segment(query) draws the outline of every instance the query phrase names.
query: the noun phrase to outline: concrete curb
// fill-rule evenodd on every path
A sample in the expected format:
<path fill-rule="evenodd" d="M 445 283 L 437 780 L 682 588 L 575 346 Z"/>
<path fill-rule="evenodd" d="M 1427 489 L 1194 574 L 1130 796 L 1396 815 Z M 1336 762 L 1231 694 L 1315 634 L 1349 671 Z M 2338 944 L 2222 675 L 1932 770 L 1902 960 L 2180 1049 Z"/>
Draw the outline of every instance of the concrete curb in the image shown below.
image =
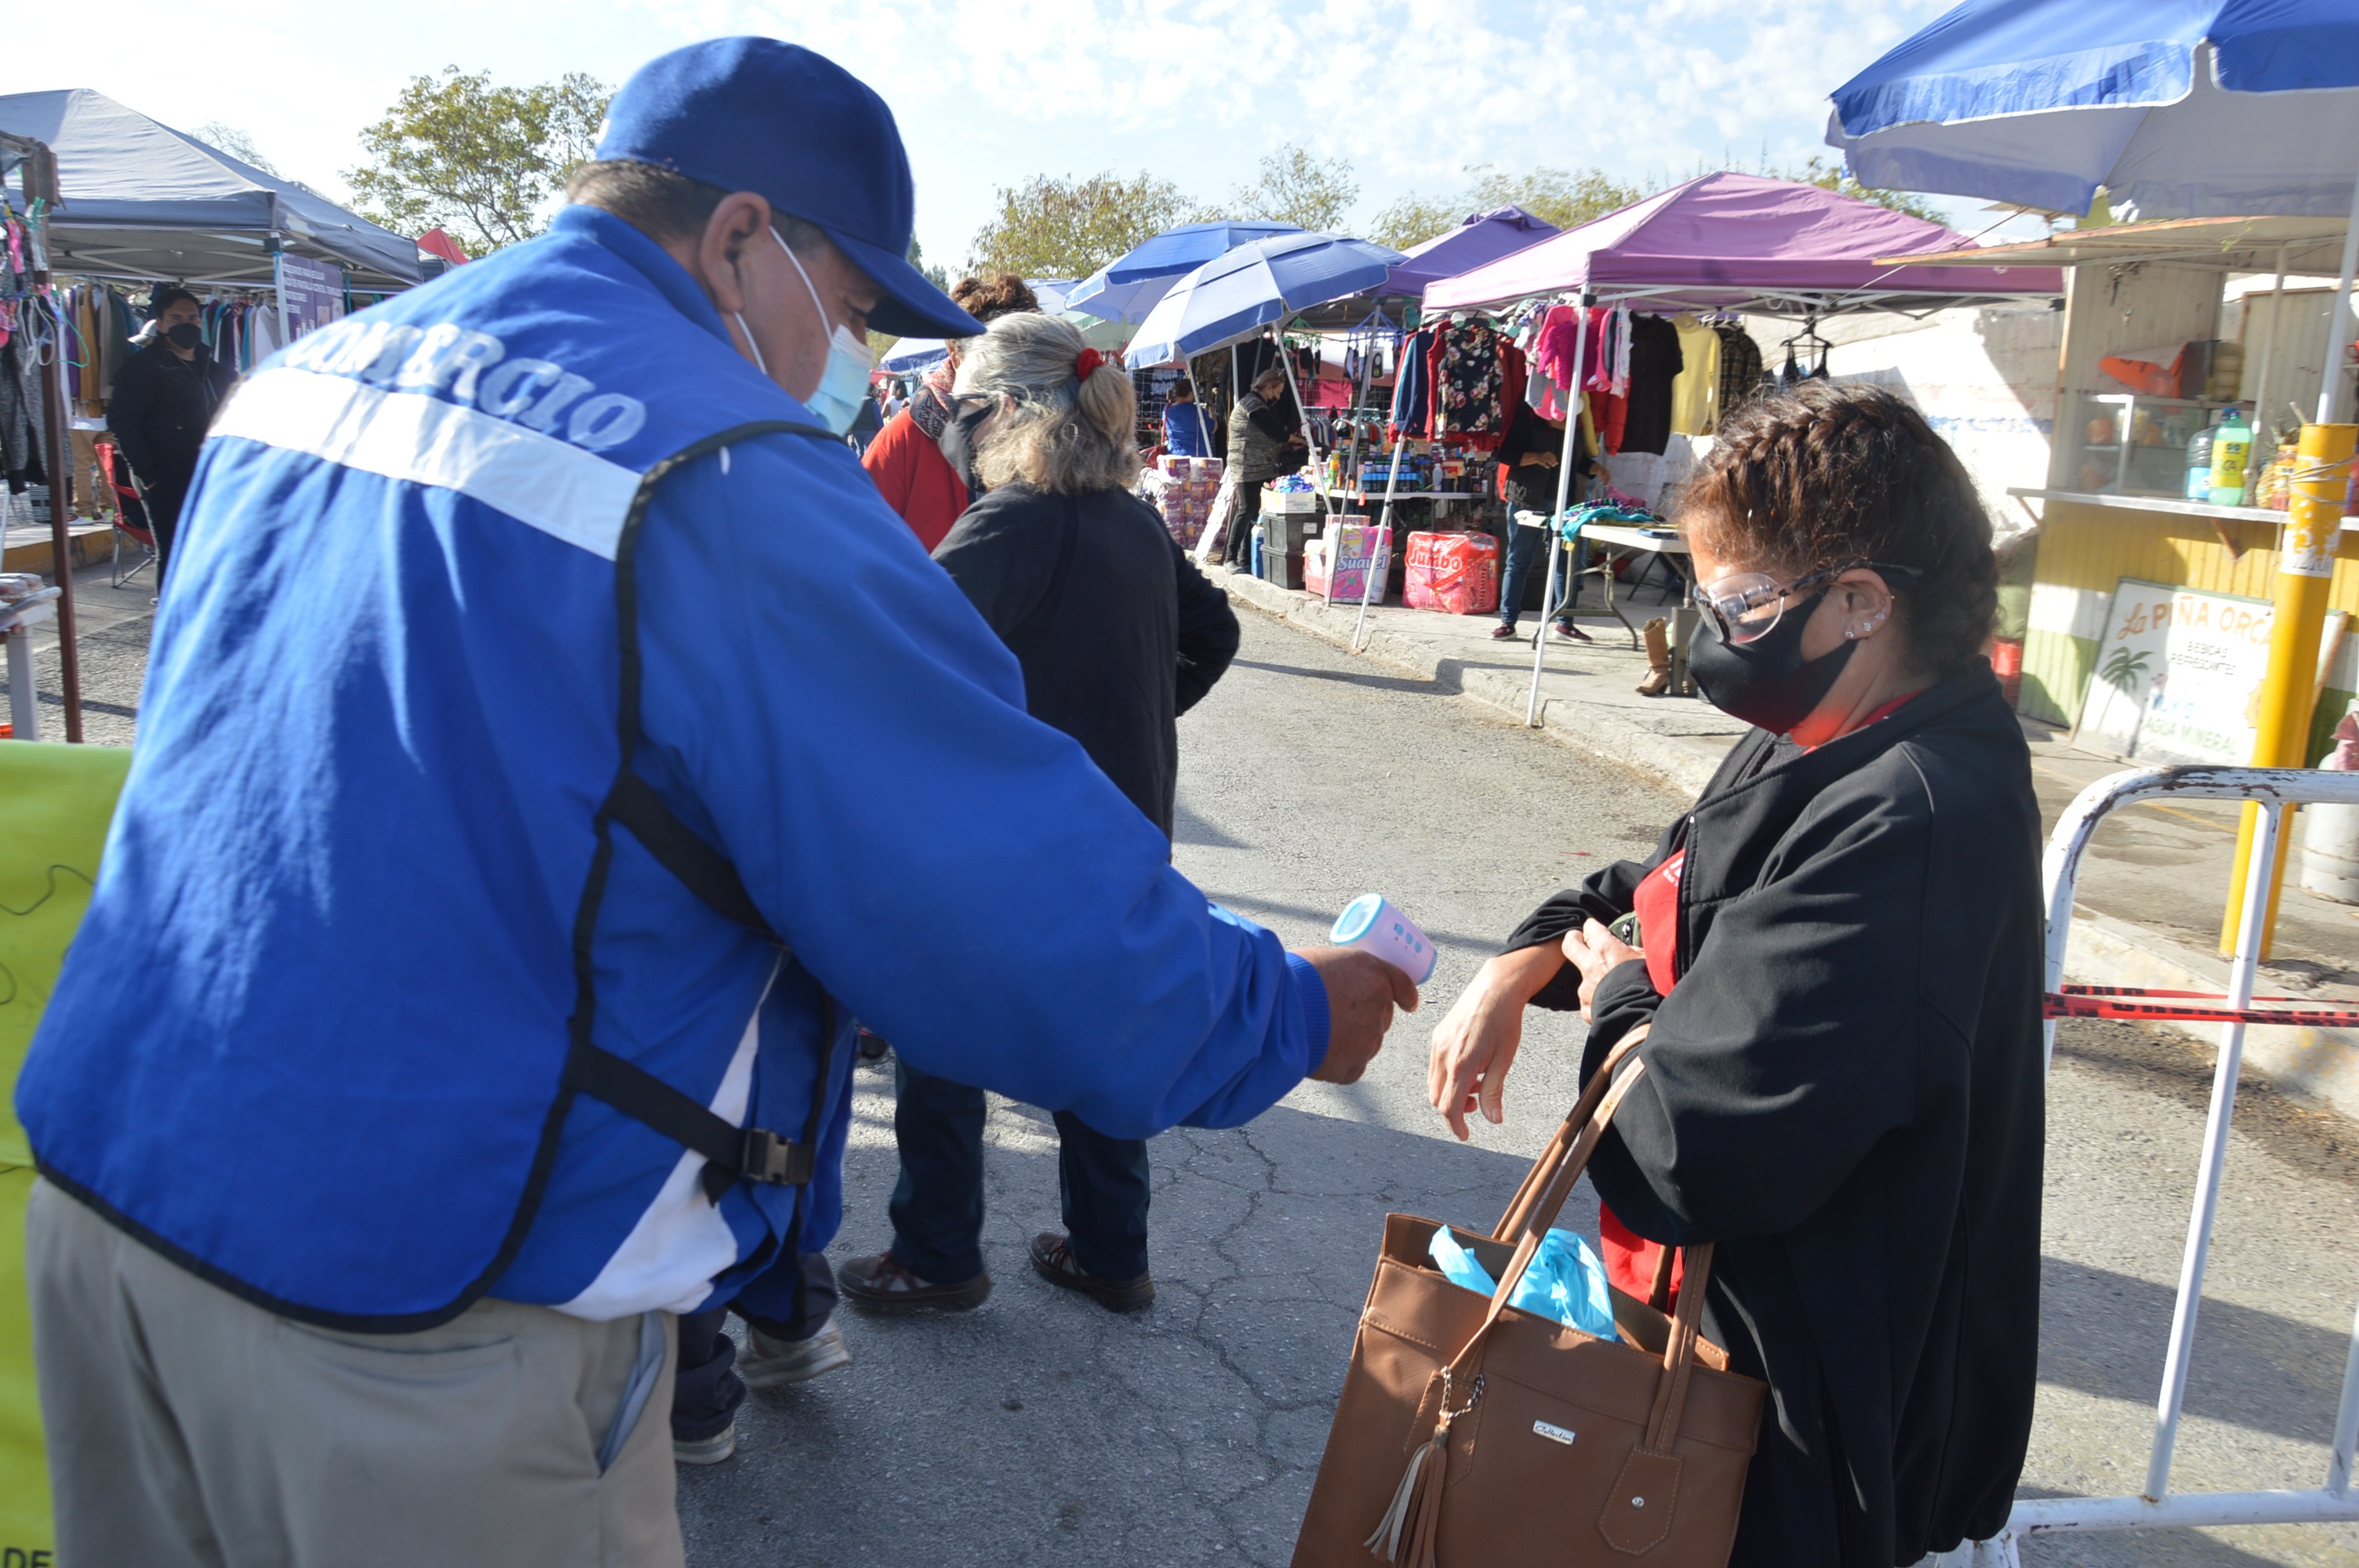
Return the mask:
<path fill-rule="evenodd" d="M 1538 728 L 1553 739 L 1599 757 L 1632 768 L 1690 795 L 1701 792 L 1727 752 L 1727 742 L 1658 733 L 1582 705 L 1551 700 L 1543 694 Z M 1529 701 L 1529 683 L 1441 655 L 1419 643 L 1385 632 L 1372 624 L 1363 636 L 1360 651 L 1436 683 L 1441 689 L 1475 698 L 1522 723 Z M 1315 598 L 1243 575 L 1230 576 L 1223 586 L 1232 599 L 1348 648 L 1357 617 L 1357 607 L 1329 606 Z"/>
<path fill-rule="evenodd" d="M 54 576 L 54 548 L 46 527 L 38 536 L 0 546 L 0 570 Z M 79 522 L 70 524 L 70 551 L 76 568 L 108 559 L 112 550 L 112 530 L 107 524 Z M 27 530 L 15 530 L 21 535 Z"/>
<path fill-rule="evenodd" d="M 2067 955 L 2066 979 L 2077 984 L 2225 991 L 2227 961 L 2125 921 L 2077 907 Z M 1549 700 L 1543 696 L 1539 729 L 1551 739 L 1647 775 L 1657 783 L 1690 795 L 1701 793 L 1728 750 L 1724 742 L 1658 733 L 1619 719 L 1613 709 Z M 2254 1026 L 2245 1033 L 2245 1062 L 2273 1081 L 2359 1119 L 2359 1030 Z M 1423 643 L 1386 633 L 1372 624 L 1363 635 L 1362 652 L 1523 720 L 1530 693 L 1527 683 L 1440 654 Z M 1236 574 L 1223 584 L 1232 600 L 1348 647 L 1358 611 Z M 2168 1025 L 2197 1040 L 2216 1044 L 2217 1025 L 2188 1023 Z"/>

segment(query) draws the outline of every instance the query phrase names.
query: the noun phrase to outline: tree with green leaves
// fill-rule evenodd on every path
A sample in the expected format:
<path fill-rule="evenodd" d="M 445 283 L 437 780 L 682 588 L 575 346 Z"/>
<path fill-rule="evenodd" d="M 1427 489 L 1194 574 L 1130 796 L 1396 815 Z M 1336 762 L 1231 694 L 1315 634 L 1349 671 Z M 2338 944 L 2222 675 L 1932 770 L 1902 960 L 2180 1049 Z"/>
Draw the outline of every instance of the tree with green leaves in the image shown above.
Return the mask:
<path fill-rule="evenodd" d="M 280 171 L 260 150 L 248 132 L 216 119 L 208 121 L 198 126 L 193 134 L 197 139 L 268 175 L 278 177 Z"/>
<path fill-rule="evenodd" d="M 371 163 L 345 173 L 364 216 L 386 228 L 413 235 L 436 225 L 451 232 L 469 254 L 479 256 L 541 232 L 544 209 L 575 167 L 591 156 L 611 92 L 594 78 L 579 72 L 531 88 L 498 87 L 486 72 L 469 76 L 451 65 L 440 76 L 413 77 L 385 117 L 361 133 Z"/>
<path fill-rule="evenodd" d="M 1919 194 L 1865 187 L 1851 175 L 1846 167 L 1840 163 L 1830 164 L 1821 157 L 1811 156 L 1800 168 L 1777 171 L 1770 176 L 1814 185 L 1839 194 L 1865 200 L 1927 222 L 1947 225 L 1947 219 L 1929 199 Z"/>
<path fill-rule="evenodd" d="M 1232 216 L 1289 223 L 1309 231 L 1339 232 L 1360 192 L 1349 161 L 1342 158 L 1321 161 L 1299 145 L 1289 145 L 1260 159 L 1260 178 L 1255 185 L 1236 189 L 1232 201 Z"/>
<path fill-rule="evenodd" d="M 1466 216 L 1513 205 L 1560 229 L 1574 228 L 1644 198 L 1639 186 L 1619 180 L 1594 167 L 1572 171 L 1538 166 L 1522 174 L 1510 174 L 1489 165 L 1476 165 L 1463 170 L 1470 178 L 1468 192 L 1461 199 L 1434 199 L 1414 194 L 1401 198 L 1378 215 L 1369 237 L 1396 249 L 1404 249 L 1457 227 Z"/>
<path fill-rule="evenodd" d="M 1038 176 L 1021 186 L 996 189 L 994 213 L 973 238 L 970 272 L 1011 272 L 1026 277 L 1085 277 L 1151 236 L 1197 216 L 1176 185 L 1145 173 L 1125 180 L 1109 172 L 1081 179 Z"/>

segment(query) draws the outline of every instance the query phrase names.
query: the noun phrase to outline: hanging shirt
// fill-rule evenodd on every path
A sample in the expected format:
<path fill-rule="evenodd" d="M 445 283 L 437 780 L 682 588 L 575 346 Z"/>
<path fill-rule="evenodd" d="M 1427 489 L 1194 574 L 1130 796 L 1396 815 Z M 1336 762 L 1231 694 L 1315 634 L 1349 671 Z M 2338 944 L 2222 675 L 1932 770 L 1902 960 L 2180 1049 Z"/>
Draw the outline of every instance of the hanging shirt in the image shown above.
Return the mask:
<path fill-rule="evenodd" d="M 1627 415 L 1619 450 L 1659 455 L 1665 450 L 1672 427 L 1673 385 L 1684 364 L 1677 329 L 1666 318 L 1639 314 L 1631 319 L 1628 341 Z"/>
<path fill-rule="evenodd" d="M 1708 433 L 1714 426 L 1721 364 L 1721 340 L 1717 333 L 1690 315 L 1683 314 L 1674 319 L 1683 364 L 1672 388 L 1671 432 L 1693 437 Z"/>

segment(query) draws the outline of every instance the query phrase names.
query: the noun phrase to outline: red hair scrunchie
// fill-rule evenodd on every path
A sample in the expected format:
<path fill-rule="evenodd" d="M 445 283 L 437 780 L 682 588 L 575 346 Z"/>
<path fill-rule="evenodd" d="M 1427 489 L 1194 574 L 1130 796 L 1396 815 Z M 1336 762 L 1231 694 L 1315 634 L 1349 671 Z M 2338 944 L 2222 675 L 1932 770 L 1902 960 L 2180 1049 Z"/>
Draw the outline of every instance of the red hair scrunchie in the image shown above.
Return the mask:
<path fill-rule="evenodd" d="M 1077 379 L 1084 381 L 1106 362 L 1101 352 L 1093 348 L 1085 347 L 1076 357 L 1075 369 Z"/>

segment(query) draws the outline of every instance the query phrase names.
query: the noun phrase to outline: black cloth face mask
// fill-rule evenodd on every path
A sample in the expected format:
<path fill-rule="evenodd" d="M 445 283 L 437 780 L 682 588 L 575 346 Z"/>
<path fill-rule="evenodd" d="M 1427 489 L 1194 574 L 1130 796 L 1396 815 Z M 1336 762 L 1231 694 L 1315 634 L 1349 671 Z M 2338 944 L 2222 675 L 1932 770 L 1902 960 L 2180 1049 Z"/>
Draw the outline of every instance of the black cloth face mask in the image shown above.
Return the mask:
<path fill-rule="evenodd" d="M 1729 643 L 1715 615 L 1702 615 L 1701 634 L 1690 650 L 1690 672 L 1707 700 L 1723 712 L 1777 734 L 1786 734 L 1808 717 L 1826 696 L 1859 644 L 1848 640 L 1818 659 L 1805 660 L 1800 653 L 1804 630 L 1827 590 L 1823 589 L 1803 603 L 1788 609 L 1770 633 L 1743 644 Z"/>
<path fill-rule="evenodd" d="M 946 461 L 969 490 L 971 498 L 980 497 L 984 492 L 974 474 L 975 438 L 983 423 L 995 412 L 995 399 L 962 396 L 952 399 L 951 416 L 942 430 L 937 443 Z"/>
<path fill-rule="evenodd" d="M 182 322 L 170 327 L 163 335 L 174 345 L 182 349 L 195 349 L 202 344 L 202 335 L 199 327 L 193 323 Z"/>

